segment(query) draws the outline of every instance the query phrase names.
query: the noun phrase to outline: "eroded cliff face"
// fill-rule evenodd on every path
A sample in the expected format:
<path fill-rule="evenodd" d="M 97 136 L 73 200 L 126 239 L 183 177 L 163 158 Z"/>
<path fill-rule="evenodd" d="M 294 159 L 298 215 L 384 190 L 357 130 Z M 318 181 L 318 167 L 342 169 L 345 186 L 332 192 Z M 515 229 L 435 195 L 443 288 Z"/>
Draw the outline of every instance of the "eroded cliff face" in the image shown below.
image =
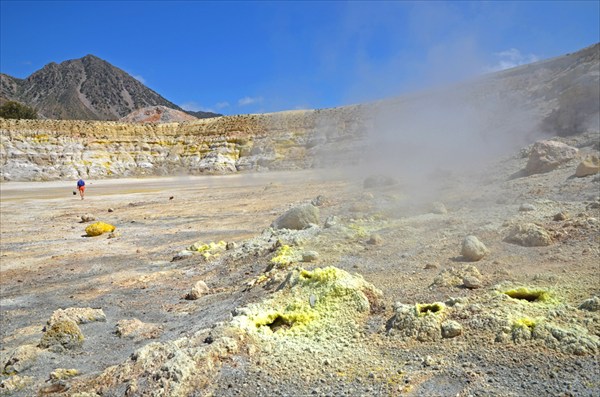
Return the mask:
<path fill-rule="evenodd" d="M 106 178 L 207 173 L 228 173 L 274 169 L 296 169 L 316 167 L 343 162 L 348 163 L 359 161 L 360 139 L 365 130 L 364 109 L 359 106 L 322 110 L 296 111 L 257 115 L 231 116 L 180 123 L 156 124 L 135 124 L 114 122 L 39 120 L 14 120 L 0 119 L 0 152 L 3 181 L 26 181 L 65 180 L 77 178 Z"/>

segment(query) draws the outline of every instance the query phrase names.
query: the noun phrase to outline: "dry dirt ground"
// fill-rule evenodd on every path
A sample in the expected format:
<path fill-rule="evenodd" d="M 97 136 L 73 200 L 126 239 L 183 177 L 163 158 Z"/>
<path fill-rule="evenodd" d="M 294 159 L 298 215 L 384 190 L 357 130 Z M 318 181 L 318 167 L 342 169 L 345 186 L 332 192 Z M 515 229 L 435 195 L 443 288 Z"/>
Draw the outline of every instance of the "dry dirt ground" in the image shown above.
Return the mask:
<path fill-rule="evenodd" d="M 524 177 L 519 174 L 528 159 L 518 153 L 472 175 L 432 176 L 435 195 L 419 196 L 415 187 L 399 178 L 394 184 L 366 188 L 354 172 L 297 171 L 247 175 L 88 181 L 85 201 L 72 194 L 74 182 L 8 183 L 1 185 L 0 363 L 4 369 L 0 392 L 12 395 L 134 396 L 139 395 L 236 396 L 275 395 L 546 396 L 594 396 L 600 394 L 599 352 L 600 242 L 599 177 L 574 178 L 576 160 L 548 173 Z M 383 294 L 371 300 L 369 313 L 343 318 L 327 332 L 294 332 L 294 323 L 268 323 L 269 327 L 205 364 L 171 364 L 172 355 L 154 357 L 163 367 L 134 368 L 139 348 L 158 342 L 169 348 L 193 343 L 204 330 L 222 327 L 239 317 L 236 309 L 282 297 L 278 287 L 296 266 L 308 269 L 330 266 L 359 275 Z M 102 308 L 106 320 L 79 324 L 85 339 L 81 347 L 36 350 L 35 359 L 16 372 L 5 366 L 20 345 L 37 345 L 54 310 L 70 308 Z M 270 223 L 292 206 L 319 198 L 320 227 L 290 235 L 269 231 Z M 545 229 L 553 242 L 547 246 L 522 246 L 506 240 L 513 227 L 531 222 Z M 180 251 L 199 241 L 206 242 L 236 242 L 236 247 L 204 260 L 200 253 L 172 261 Z M 88 213 L 117 227 L 115 236 L 86 237 L 81 216 Z M 468 235 L 475 235 L 490 251 L 482 260 L 468 263 L 461 255 L 461 241 Z M 136 318 L 146 325 L 143 332 L 127 337 L 116 333 L 117 322 Z M 309 260 L 297 256 L 278 266 L 271 261 L 285 244 L 293 251 L 319 253 Z M 196 300 L 183 299 L 195 283 L 202 279 L 211 291 Z M 461 327 L 460 335 L 441 338 L 438 327 L 449 320 Z M 505 293 L 522 287 L 549 299 L 517 299 Z M 568 142 L 591 153 L 597 134 Z M 76 369 L 79 375 L 68 379 L 49 379 L 57 368 Z M 408 320 L 402 317 L 401 304 L 416 307 L 417 317 Z M 128 378 L 99 376 L 104 370 L 114 366 Z M 441 306 L 419 316 L 418 305 L 442 302 Z M 437 334 L 420 333 L 432 322 Z M 207 382 L 192 383 L 195 372 Z M 214 340 L 211 335 L 201 338 L 208 346 Z"/>

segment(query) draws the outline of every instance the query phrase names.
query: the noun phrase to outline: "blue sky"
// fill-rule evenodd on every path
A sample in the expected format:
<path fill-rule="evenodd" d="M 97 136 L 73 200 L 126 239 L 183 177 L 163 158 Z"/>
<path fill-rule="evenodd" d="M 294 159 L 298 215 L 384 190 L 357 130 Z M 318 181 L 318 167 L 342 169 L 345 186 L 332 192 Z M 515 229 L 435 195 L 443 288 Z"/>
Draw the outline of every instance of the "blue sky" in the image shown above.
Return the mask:
<path fill-rule="evenodd" d="M 599 41 L 600 1 L 436 2 L 251 1 L 237 2 L 176 1 L 0 1 L 0 72 L 23 79 L 50 62 L 60 62 L 93 54 L 124 70 L 167 99 L 187 109 L 213 111 L 225 114 L 257 113 L 306 108 L 327 108 L 384 98 L 466 78 L 477 74 L 574 52 Z"/>

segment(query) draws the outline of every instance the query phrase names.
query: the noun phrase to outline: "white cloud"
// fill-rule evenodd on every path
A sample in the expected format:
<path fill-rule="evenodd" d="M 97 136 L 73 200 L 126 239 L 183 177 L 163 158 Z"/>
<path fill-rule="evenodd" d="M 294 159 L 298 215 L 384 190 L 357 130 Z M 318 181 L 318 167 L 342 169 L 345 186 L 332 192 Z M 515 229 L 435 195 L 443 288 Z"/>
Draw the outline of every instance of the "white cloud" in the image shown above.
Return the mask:
<path fill-rule="evenodd" d="M 497 58 L 497 62 L 495 65 L 486 67 L 486 72 L 493 72 L 513 68 L 518 66 L 535 62 L 539 61 L 539 57 L 533 54 L 523 55 L 518 49 L 512 48 L 511 49 L 492 54 Z"/>
<path fill-rule="evenodd" d="M 146 84 L 146 80 L 140 75 L 132 75 L 134 76 L 131 76 L 140 82 L 145 85 Z"/>
<path fill-rule="evenodd" d="M 225 101 L 221 102 L 219 102 L 215 104 L 215 108 L 218 109 L 222 109 L 230 106 L 229 102 Z"/>
<path fill-rule="evenodd" d="M 194 112 L 198 111 L 209 112 L 214 112 L 214 110 L 210 108 L 205 107 L 193 101 L 191 101 L 178 105 L 182 108 L 189 111 L 194 111 Z"/>
<path fill-rule="evenodd" d="M 249 97 L 247 96 L 238 100 L 238 105 L 241 106 L 245 106 L 258 103 L 262 103 L 263 99 L 262 97 Z"/>

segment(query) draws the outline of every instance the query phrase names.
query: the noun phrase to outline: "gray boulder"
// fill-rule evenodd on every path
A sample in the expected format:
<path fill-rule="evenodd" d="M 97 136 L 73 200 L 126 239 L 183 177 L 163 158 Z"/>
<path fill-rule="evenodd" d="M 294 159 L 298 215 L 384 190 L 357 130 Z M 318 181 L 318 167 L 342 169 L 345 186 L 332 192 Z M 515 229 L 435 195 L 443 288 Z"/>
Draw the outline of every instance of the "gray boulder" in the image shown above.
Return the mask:
<path fill-rule="evenodd" d="M 311 204 L 303 204 L 292 208 L 286 212 L 274 221 L 271 226 L 275 229 L 283 229 L 302 230 L 308 227 L 312 224 L 319 224 L 319 209 Z"/>
<path fill-rule="evenodd" d="M 486 246 L 474 236 L 470 235 L 465 238 L 462 243 L 461 255 L 468 261 L 478 261 L 484 257 L 488 252 Z"/>

